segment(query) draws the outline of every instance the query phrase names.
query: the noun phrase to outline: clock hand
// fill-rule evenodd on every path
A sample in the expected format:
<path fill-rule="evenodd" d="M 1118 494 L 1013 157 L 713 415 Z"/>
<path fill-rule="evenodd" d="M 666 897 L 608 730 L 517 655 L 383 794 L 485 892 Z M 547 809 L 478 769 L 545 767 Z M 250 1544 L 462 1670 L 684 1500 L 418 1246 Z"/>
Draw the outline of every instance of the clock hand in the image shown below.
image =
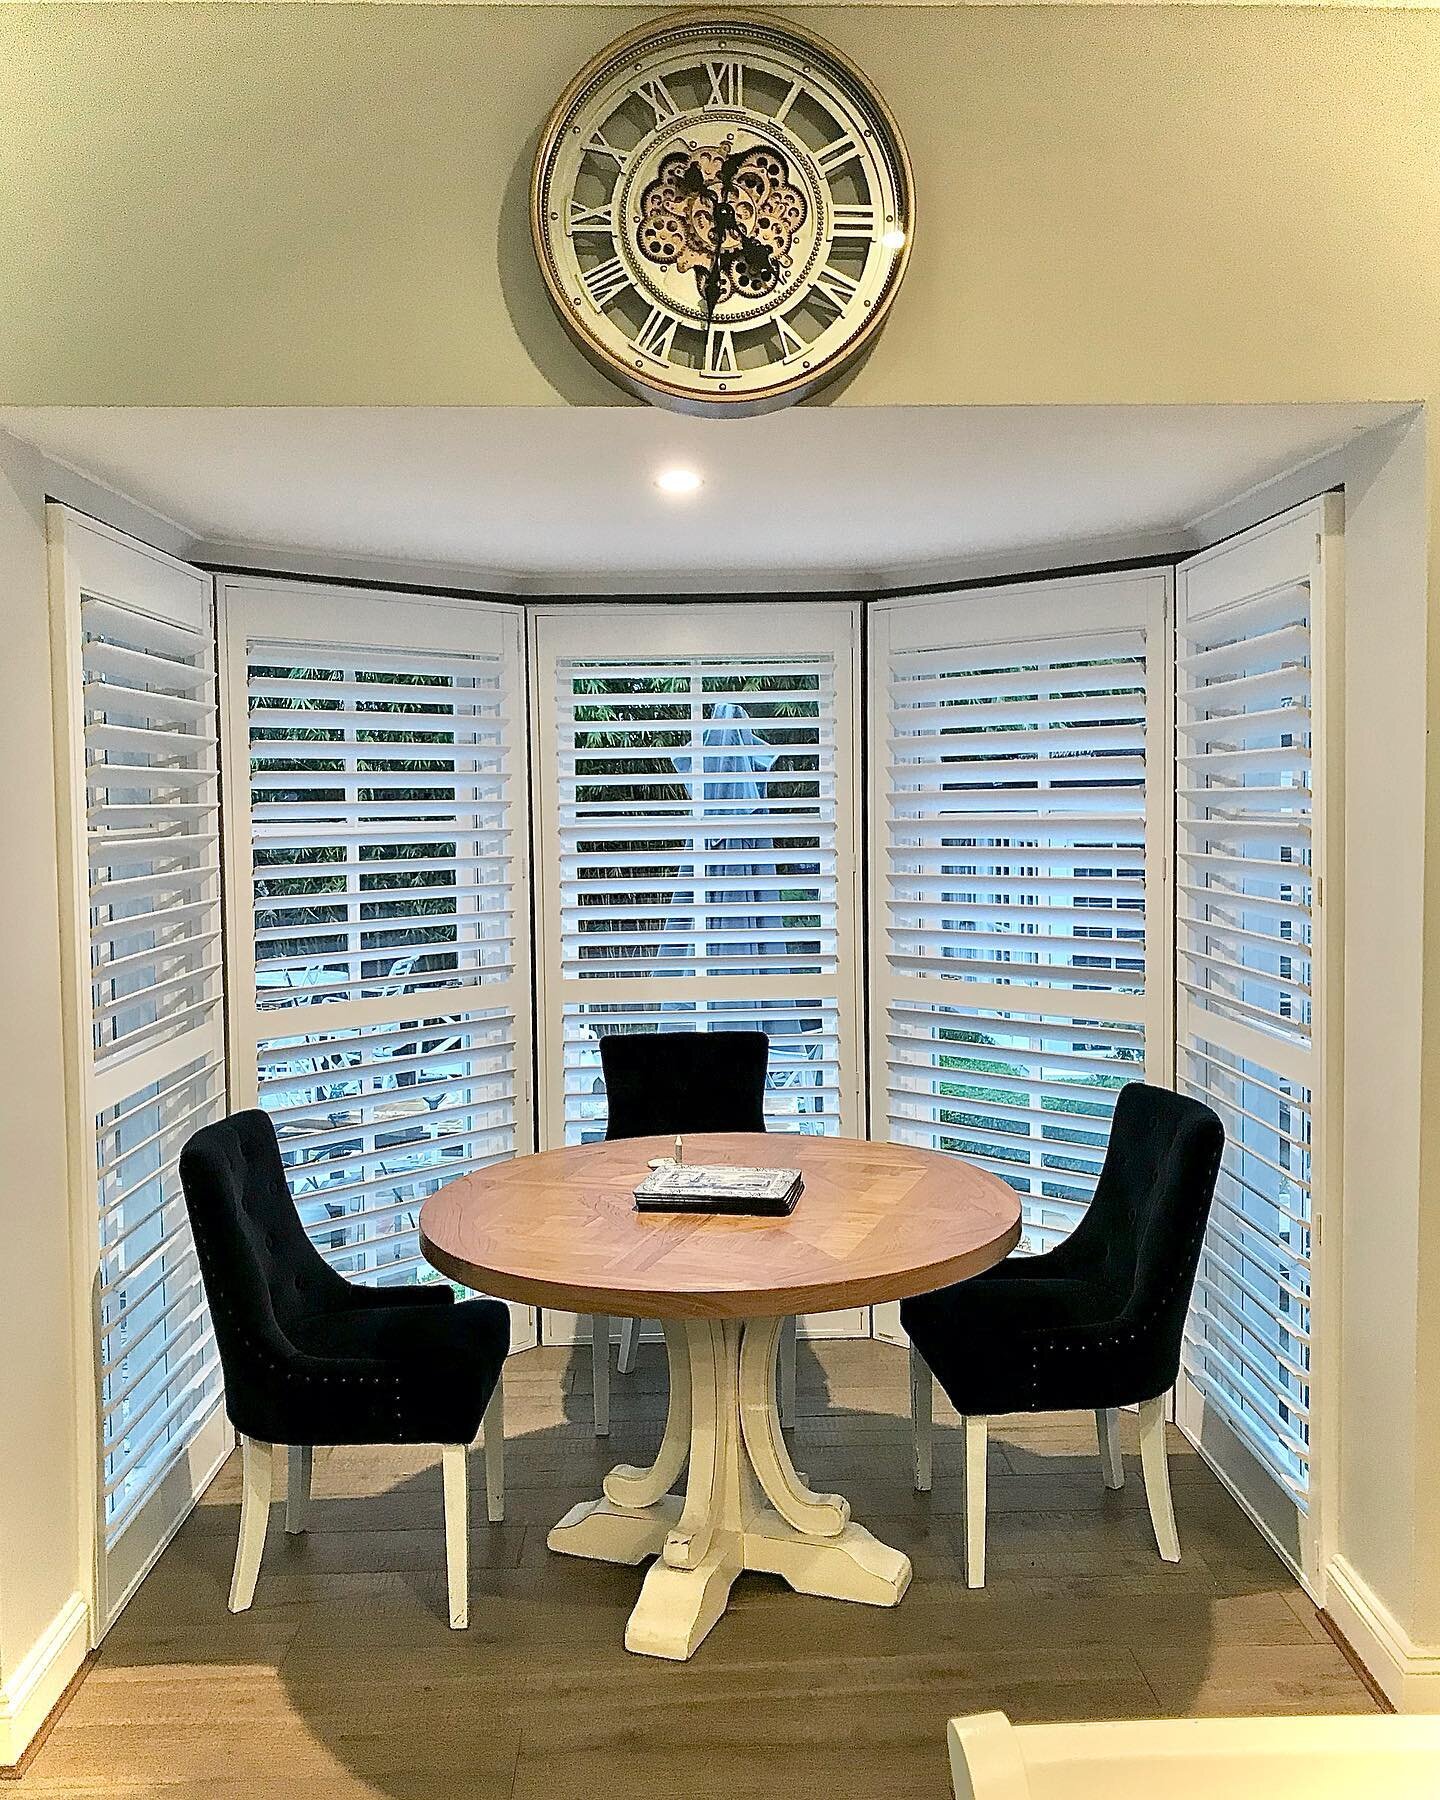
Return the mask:
<path fill-rule="evenodd" d="M 712 247 L 710 264 L 706 274 L 703 292 L 706 310 L 707 331 L 713 325 L 715 309 L 718 301 L 721 278 L 721 248 L 724 232 L 721 219 L 721 208 L 717 206 L 715 216 L 714 242 Z"/>
<path fill-rule="evenodd" d="M 711 264 L 707 274 L 704 289 L 707 329 L 713 325 L 722 274 L 721 265 L 722 248 L 727 230 L 740 236 L 730 196 L 736 174 L 748 151 L 730 154 L 722 163 L 720 187 L 714 211 L 714 228 Z"/>

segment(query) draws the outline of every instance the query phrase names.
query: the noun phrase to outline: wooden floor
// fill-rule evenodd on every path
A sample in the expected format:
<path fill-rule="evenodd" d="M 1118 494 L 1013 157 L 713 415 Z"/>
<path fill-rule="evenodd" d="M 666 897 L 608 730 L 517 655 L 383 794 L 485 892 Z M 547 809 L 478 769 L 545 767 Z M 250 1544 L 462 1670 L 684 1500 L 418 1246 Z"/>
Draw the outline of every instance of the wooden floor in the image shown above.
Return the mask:
<path fill-rule="evenodd" d="M 688 1665 L 630 1657 L 620 1643 L 641 1573 L 550 1555 L 545 1530 L 617 1460 L 645 1460 L 663 1414 L 664 1360 L 656 1349 L 613 1387 L 613 1437 L 603 1446 L 591 1436 L 588 1356 L 549 1348 L 513 1357 L 508 1369 L 508 1520 L 473 1530 L 471 1628 L 461 1635 L 446 1626 L 438 1457 L 402 1450 L 317 1452 L 311 1533 L 287 1542 L 276 1506 L 253 1611 L 232 1618 L 224 1602 L 238 1519 L 234 1458 L 136 1595 L 24 1778 L 1 1794 L 165 1797 L 169 1800 L 450 1800 L 460 1795 L 492 1800 L 756 1800 L 799 1795 L 821 1800 L 946 1800 L 944 1723 L 949 1715 L 998 1707 L 1023 1721 L 1252 1712 L 1371 1711 L 1374 1703 L 1281 1565 L 1176 1433 L 1171 1457 L 1183 1563 L 1160 1564 L 1145 1513 L 1131 1418 L 1125 1419 L 1128 1485 L 1118 1494 L 1102 1489 L 1089 1419 L 1041 1416 L 992 1424 L 988 1587 L 966 1590 L 959 1554 L 957 1441 L 938 1411 L 934 1494 L 917 1497 L 910 1485 L 904 1354 L 876 1343 L 800 1346 L 796 1460 L 814 1485 L 847 1493 L 857 1518 L 914 1559 L 915 1581 L 900 1608 L 887 1611 L 793 1596 L 771 1577 L 743 1576 L 729 1612 Z"/>

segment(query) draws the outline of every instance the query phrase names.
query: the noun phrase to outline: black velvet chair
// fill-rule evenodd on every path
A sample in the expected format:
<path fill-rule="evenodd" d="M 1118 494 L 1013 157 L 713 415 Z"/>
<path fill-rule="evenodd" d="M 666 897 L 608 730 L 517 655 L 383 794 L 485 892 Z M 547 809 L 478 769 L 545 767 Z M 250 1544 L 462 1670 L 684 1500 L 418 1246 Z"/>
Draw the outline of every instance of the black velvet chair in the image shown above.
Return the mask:
<path fill-rule="evenodd" d="M 763 1031 L 612 1033 L 598 1039 L 608 1105 L 607 1140 L 660 1135 L 688 1135 L 709 1132 L 765 1132 L 764 1097 L 770 1039 Z M 609 1316 L 596 1315 L 592 1320 L 595 1435 L 609 1434 Z M 793 1411 L 794 1363 L 794 1320 L 790 1320 L 781 1345 L 781 1416 Z M 633 1369 L 641 1321 L 627 1318 L 622 1323 L 618 1368 L 622 1374 Z"/>
<path fill-rule="evenodd" d="M 436 1443 L 442 1446 L 450 1620 L 457 1629 L 468 1624 L 468 1451 L 483 1423 L 488 1509 L 492 1523 L 503 1518 L 503 1366 L 510 1338 L 505 1306 L 483 1298 L 457 1303 L 448 1285 L 375 1288 L 349 1283 L 326 1263 L 305 1234 L 289 1190 L 273 1124 L 263 1111 L 240 1112 L 195 1133 L 182 1150 L 179 1171 L 220 1356 L 228 1415 L 242 1442 L 243 1478 L 240 1532 L 230 1596 L 231 1611 L 246 1610 L 254 1596 L 280 1445 L 288 1449 L 286 1530 L 304 1531 L 313 1446 Z"/>
<path fill-rule="evenodd" d="M 1047 1254 L 1011 1257 L 972 1280 L 903 1302 L 900 1316 L 911 1341 L 911 1387 L 917 1491 L 931 1486 L 931 1374 L 963 1418 L 968 1585 L 984 1585 L 986 1419 L 992 1414 L 1084 1408 L 1096 1412 L 1103 1479 L 1111 1489 L 1123 1485 L 1117 1409 L 1139 1403 L 1142 1465 L 1152 1522 L 1162 1559 L 1180 1560 L 1165 1457 L 1166 1397 L 1178 1377 L 1183 1329 L 1224 1143 L 1223 1126 L 1211 1108 L 1170 1091 L 1134 1082 L 1119 1093 L 1104 1163 L 1091 1204 L 1071 1235 Z"/>
<path fill-rule="evenodd" d="M 604 1035 L 598 1041 L 608 1103 L 607 1139 L 710 1132 L 765 1132 L 764 1095 L 769 1049 L 768 1035 L 758 1031 L 726 1030 L 710 1032 L 666 1032 Z"/>

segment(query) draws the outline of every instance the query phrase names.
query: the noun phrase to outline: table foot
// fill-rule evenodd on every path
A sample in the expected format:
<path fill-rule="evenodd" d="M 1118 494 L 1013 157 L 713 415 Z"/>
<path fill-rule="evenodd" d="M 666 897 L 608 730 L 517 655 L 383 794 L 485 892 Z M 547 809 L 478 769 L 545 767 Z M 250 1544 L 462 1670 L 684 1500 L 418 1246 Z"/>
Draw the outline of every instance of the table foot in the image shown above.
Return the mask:
<path fill-rule="evenodd" d="M 620 1509 L 607 1499 L 582 1502 L 573 1507 L 547 1535 L 547 1547 L 555 1552 L 632 1566 L 660 1553 L 667 1536 L 679 1518 L 681 1502 L 677 1496 L 668 1496 L 641 1511 Z"/>
<path fill-rule="evenodd" d="M 909 1558 L 879 1541 L 863 1527 L 849 1523 L 841 1535 L 820 1543 L 799 1537 L 777 1516 L 768 1521 L 763 1517 L 753 1522 L 745 1537 L 745 1568 L 776 1574 L 799 1593 L 885 1607 L 897 1606 L 909 1586 L 912 1572 Z"/>
<path fill-rule="evenodd" d="M 630 1652 L 678 1661 L 686 1661 L 725 1612 L 731 1587 L 743 1566 L 735 1541 L 714 1542 L 705 1558 L 692 1568 L 677 1568 L 661 1559 L 648 1571 L 638 1600 L 627 1625 L 624 1642 Z"/>
<path fill-rule="evenodd" d="M 628 1650 L 672 1660 L 687 1660 L 723 1614 L 734 1579 L 746 1569 L 776 1574 L 798 1592 L 878 1606 L 896 1606 L 911 1581 L 910 1560 L 851 1521 L 846 1499 L 812 1490 L 790 1460 L 776 1411 L 775 1364 L 781 1320 L 763 1319 L 747 1323 L 706 1321 L 666 1327 L 671 1367 L 671 1401 L 663 1443 L 650 1469 L 620 1466 L 605 1481 L 603 1499 L 577 1505 L 549 1532 L 548 1545 L 558 1552 L 631 1565 L 655 1556 L 625 1635 Z M 689 1465 L 684 1498 L 666 1491 Z"/>

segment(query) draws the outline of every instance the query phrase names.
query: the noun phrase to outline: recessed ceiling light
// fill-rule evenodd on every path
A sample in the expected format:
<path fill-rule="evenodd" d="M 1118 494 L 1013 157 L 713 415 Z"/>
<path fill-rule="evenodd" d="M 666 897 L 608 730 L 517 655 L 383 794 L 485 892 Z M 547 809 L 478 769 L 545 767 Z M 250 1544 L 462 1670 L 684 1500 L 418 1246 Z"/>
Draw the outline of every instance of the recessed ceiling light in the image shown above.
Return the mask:
<path fill-rule="evenodd" d="M 904 246 L 906 239 L 905 231 L 899 228 L 892 228 L 883 234 L 881 240 L 881 247 L 888 251 L 897 251 Z"/>
<path fill-rule="evenodd" d="M 674 496 L 684 496 L 696 492 L 702 484 L 701 476 L 696 470 L 686 467 L 678 466 L 662 470 L 655 478 L 655 484 L 662 492 Z"/>

